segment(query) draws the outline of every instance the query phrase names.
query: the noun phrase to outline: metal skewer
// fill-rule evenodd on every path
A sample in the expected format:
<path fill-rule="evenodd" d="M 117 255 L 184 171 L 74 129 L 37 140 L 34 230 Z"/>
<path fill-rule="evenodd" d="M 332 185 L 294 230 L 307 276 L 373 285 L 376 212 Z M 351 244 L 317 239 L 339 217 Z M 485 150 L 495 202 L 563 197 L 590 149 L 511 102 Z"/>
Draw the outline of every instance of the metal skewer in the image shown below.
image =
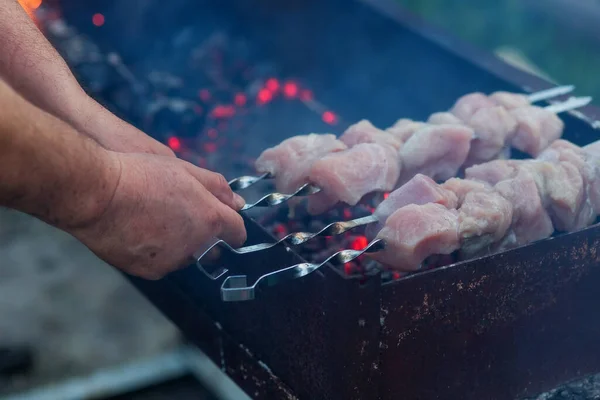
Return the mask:
<path fill-rule="evenodd" d="M 294 197 L 305 196 L 317 193 L 322 189 L 307 183 L 302 186 L 292 194 L 272 193 L 266 195 L 254 203 L 249 204 L 245 204 L 240 211 L 246 211 L 255 207 L 270 207 L 278 205 L 283 203 Z"/>
<path fill-rule="evenodd" d="M 563 102 L 558 103 L 550 105 L 545 107 L 545 109 L 556 114 L 564 112 L 573 110 L 588 105 L 592 101 L 592 97 L 573 97 Z"/>
<path fill-rule="evenodd" d="M 221 296 L 223 301 L 231 302 L 236 301 L 245 301 L 254 299 L 256 295 L 256 289 L 263 287 L 273 286 L 281 283 L 303 277 L 317 270 L 328 263 L 330 263 L 335 267 L 339 267 L 355 259 L 365 253 L 371 253 L 380 251 L 385 248 L 385 242 L 381 239 L 376 239 L 361 250 L 342 250 L 335 253 L 324 261 L 318 264 L 314 263 L 303 263 L 295 265 L 263 275 L 256 280 L 253 284 L 248 285 L 248 279 L 247 275 L 236 275 L 228 276 L 224 281 L 221 287 Z"/>
<path fill-rule="evenodd" d="M 230 188 L 234 191 L 241 190 L 246 188 L 264 179 L 269 179 L 273 176 L 268 172 L 258 176 L 243 176 L 233 179 L 228 182 Z"/>
<path fill-rule="evenodd" d="M 299 232 L 291 233 L 276 242 L 270 243 L 262 243 L 238 248 L 234 248 L 222 240 L 216 242 L 196 260 L 200 266 L 203 258 L 213 247 L 218 246 L 224 250 L 234 254 L 241 255 L 270 249 L 282 245 L 291 247 L 303 244 L 317 237 L 337 236 L 357 227 L 377 222 L 378 218 L 372 215 L 363 217 L 347 221 L 330 223 L 319 231 L 315 233 L 305 232 Z"/>
<path fill-rule="evenodd" d="M 527 96 L 530 103 L 534 103 L 540 101 L 546 100 L 572 92 L 576 87 L 572 85 L 565 85 L 544 90 L 533 93 Z"/>

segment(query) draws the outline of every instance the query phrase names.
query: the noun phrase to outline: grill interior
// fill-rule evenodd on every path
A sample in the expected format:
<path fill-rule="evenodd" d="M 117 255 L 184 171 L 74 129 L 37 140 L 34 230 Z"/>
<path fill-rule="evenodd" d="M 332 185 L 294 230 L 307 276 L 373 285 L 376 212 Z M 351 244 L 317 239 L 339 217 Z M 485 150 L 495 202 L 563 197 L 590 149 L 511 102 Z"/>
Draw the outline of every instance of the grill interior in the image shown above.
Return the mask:
<path fill-rule="evenodd" d="M 218 286 L 192 266 L 158 282 L 132 281 L 199 346 L 249 392 L 266 399 L 288 391 L 301 398 L 396 398 L 401 394 L 409 398 L 510 398 L 535 393 L 558 383 L 600 369 L 594 355 L 599 348 L 600 323 L 588 316 L 597 297 L 594 287 L 599 280 L 598 225 L 581 232 L 565 235 L 501 254 L 401 278 L 382 286 L 380 279 L 346 279 L 345 274 L 327 268 L 286 286 L 267 289 L 254 302 L 230 304 L 221 303 Z M 464 50 L 460 55 L 446 48 L 455 42 L 426 29 L 385 2 L 375 2 L 392 13 L 385 16 L 364 3 L 335 0 L 322 1 L 194 2 L 172 0 L 167 8 L 157 0 L 129 3 L 96 0 L 87 2 L 61 1 L 62 16 L 84 36 L 54 35 L 54 41 L 91 92 L 115 112 L 171 146 L 185 159 L 225 174 L 228 179 L 252 172 L 252 161 L 263 149 L 301 132 L 341 132 L 348 124 L 365 117 L 378 126 L 388 126 L 401 117 L 424 119 L 433 112 L 447 109 L 457 97 L 471 91 L 535 89 L 544 83 Z M 343 208 L 316 219 L 309 219 L 300 212 L 290 221 L 285 209 L 257 210 L 246 219 L 251 244 L 273 240 L 288 230 L 314 230 L 328 221 L 358 216 L 369 212 L 374 203 L 348 210 Z M 318 242 L 295 253 L 282 250 L 266 257 L 258 255 L 242 264 L 233 260 L 228 267 L 255 275 L 310 259 L 321 258 L 333 248 L 352 247 L 362 237 L 353 233 L 334 243 Z M 585 120 L 564 114 L 565 138 L 581 146 L 597 138 L 597 132 Z M 245 195 L 251 200 L 269 189 L 262 184 Z M 106 20 L 100 28 L 92 24 L 91 15 L 101 12 Z M 288 97 L 283 89 L 292 82 L 298 93 Z"/>

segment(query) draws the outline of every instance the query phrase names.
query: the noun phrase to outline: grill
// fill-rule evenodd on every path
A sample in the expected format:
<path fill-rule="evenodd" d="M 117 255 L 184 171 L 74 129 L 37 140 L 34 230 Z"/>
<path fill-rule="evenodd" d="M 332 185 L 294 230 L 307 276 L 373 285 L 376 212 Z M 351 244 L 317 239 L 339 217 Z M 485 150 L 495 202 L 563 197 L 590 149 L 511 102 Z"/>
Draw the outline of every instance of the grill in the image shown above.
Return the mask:
<path fill-rule="evenodd" d="M 207 354 L 252 397 L 263 399 L 510 399 L 533 395 L 574 378 L 600 371 L 600 320 L 596 318 L 600 277 L 600 228 L 597 224 L 579 232 L 559 236 L 495 255 L 429 270 L 396 279 L 385 279 L 379 271 L 357 277 L 328 265 L 301 279 L 260 290 L 255 301 L 230 303 L 221 301 L 220 282 L 211 281 L 194 265 L 155 282 L 128 278 L 200 348 Z M 424 120 L 430 113 L 448 108 L 457 97 L 472 91 L 534 91 L 548 88 L 549 84 L 479 52 L 415 19 L 387 0 L 352 1 L 330 0 L 325 1 L 193 2 L 172 0 L 169 7 L 150 0 L 141 5 L 119 6 L 116 1 L 62 2 L 62 16 L 88 37 L 65 32 L 50 9 L 44 11 L 49 34 L 91 92 L 112 109 L 178 151 L 181 157 L 233 177 L 251 173 L 252 157 L 296 132 L 341 132 L 348 122 L 364 117 L 383 127 L 403 116 Z M 248 273 L 250 280 L 268 272 L 306 261 L 310 254 L 276 248 L 267 255 L 255 252 L 241 263 L 233 259 L 226 265 L 230 271 Z M 564 138 L 582 146 L 596 139 L 599 109 L 589 107 L 562 117 L 566 126 Z M 259 211 L 244 215 L 250 244 L 273 241 L 275 225 Z M 91 25 L 91 14 L 102 11 L 103 18 L 101 27 Z"/>

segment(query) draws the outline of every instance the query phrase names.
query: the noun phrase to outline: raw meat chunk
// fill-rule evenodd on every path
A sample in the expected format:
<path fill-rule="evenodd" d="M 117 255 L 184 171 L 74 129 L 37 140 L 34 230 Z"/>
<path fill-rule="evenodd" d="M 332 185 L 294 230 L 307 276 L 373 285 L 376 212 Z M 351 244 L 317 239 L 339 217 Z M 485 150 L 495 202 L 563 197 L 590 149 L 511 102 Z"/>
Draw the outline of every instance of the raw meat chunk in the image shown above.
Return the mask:
<path fill-rule="evenodd" d="M 403 207 L 394 212 L 388 219 L 385 226 L 377 236 L 385 241 L 386 245 L 385 249 L 370 256 L 385 265 L 397 270 L 408 271 L 417 270 L 423 261 L 428 257 L 435 254 L 450 254 L 460 247 L 458 235 L 458 214 L 456 210 L 450 210 L 441 205 L 429 203 L 422 205 L 411 204 Z"/>
<path fill-rule="evenodd" d="M 564 128 L 564 124 L 560 118 L 554 113 L 539 107 L 533 106 L 529 106 L 510 110 L 510 114 L 514 117 L 517 122 L 517 126 L 516 131 L 510 142 L 513 147 L 517 149 L 533 156 L 537 156 L 547 147 L 553 142 L 561 137 Z"/>
<path fill-rule="evenodd" d="M 274 175 L 277 190 L 283 193 L 291 193 L 307 182 L 308 174 L 313 162 L 330 153 L 344 150 L 348 147 L 336 138 L 334 134 L 310 134 L 308 135 L 295 136 L 285 140 L 278 145 L 268 149 L 263 152 L 256 161 L 255 165 L 258 172 L 261 173 L 268 172 Z"/>
<path fill-rule="evenodd" d="M 398 158 L 398 154 L 393 148 L 373 143 L 357 144 L 349 150 L 329 154 L 314 162 L 309 173 L 309 181 L 322 189 L 319 193 L 309 197 L 308 212 L 314 215 L 324 212 L 339 202 L 343 202 L 350 205 L 356 205 L 363 196 L 371 192 L 392 190 L 400 173 L 400 162 Z"/>
<path fill-rule="evenodd" d="M 384 145 L 388 145 L 398 150 L 402 145 L 402 141 L 388 132 L 379 129 L 366 120 L 362 120 L 357 123 L 352 125 L 340 136 L 339 140 L 346 144 L 349 148 L 361 143 L 376 143 Z"/>
<path fill-rule="evenodd" d="M 478 110 L 485 108 L 494 107 L 497 105 L 483 93 L 476 92 L 474 93 L 468 94 L 459 98 L 451 109 L 450 112 L 463 121 L 468 122 Z"/>

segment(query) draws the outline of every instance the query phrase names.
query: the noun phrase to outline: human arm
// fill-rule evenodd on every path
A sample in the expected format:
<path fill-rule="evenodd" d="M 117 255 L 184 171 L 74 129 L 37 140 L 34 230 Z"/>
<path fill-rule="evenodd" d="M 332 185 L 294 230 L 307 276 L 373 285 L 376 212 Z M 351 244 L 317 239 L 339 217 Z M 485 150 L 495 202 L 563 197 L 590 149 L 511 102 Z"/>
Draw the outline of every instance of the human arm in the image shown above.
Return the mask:
<path fill-rule="evenodd" d="M 125 154 L 106 150 L 62 121 L 30 104 L 0 79 L 0 206 L 16 209 L 32 215 L 73 235 L 108 263 L 129 273 L 151 279 L 159 278 L 185 264 L 193 253 L 214 237 L 225 240 L 236 246 L 245 242 L 245 231 L 242 219 L 235 210 L 242 206 L 243 200 L 232 192 L 222 176 L 196 167 L 184 161 L 171 157 L 141 154 Z"/>
<path fill-rule="evenodd" d="M 174 156 L 170 149 L 119 118 L 88 96 L 79 84 L 63 59 L 37 28 L 16 0 L 1 0 L 0 6 L 0 76 L 31 103 L 70 124 L 79 131 L 92 138 L 105 148 L 118 152 L 145 153 Z"/>

